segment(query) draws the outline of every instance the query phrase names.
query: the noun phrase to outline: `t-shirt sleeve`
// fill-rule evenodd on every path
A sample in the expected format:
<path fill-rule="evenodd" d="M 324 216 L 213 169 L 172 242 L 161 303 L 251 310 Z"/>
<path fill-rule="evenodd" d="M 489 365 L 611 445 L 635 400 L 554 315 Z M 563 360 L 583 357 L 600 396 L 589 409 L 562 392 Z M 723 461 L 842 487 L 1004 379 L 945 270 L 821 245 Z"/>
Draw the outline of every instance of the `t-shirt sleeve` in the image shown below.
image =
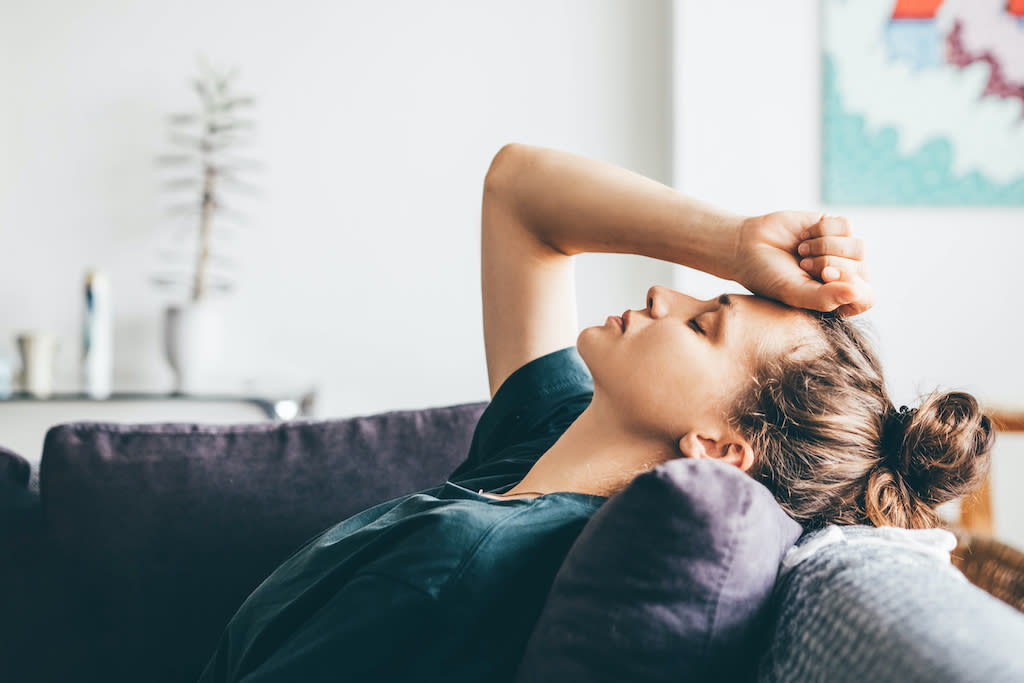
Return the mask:
<path fill-rule="evenodd" d="M 593 381 L 590 373 L 575 347 L 567 347 L 532 360 L 516 370 L 502 383 L 477 423 L 467 458 L 450 476 L 451 481 L 491 490 L 496 486 L 503 486 L 522 476 L 589 404 L 593 395 Z"/>

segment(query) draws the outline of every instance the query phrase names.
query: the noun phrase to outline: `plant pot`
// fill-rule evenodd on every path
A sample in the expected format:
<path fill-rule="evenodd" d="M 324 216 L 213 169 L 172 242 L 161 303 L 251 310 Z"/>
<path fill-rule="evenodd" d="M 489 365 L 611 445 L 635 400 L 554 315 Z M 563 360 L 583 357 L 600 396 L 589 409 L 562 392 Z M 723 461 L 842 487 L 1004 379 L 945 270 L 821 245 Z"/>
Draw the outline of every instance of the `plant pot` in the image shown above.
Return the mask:
<path fill-rule="evenodd" d="M 224 352 L 225 328 L 223 312 L 219 306 L 209 301 L 201 300 L 166 307 L 164 321 L 164 336 L 166 357 L 175 375 L 175 393 L 190 394 L 216 392 L 217 386 L 211 386 L 210 378 L 216 376 L 222 363 Z"/>

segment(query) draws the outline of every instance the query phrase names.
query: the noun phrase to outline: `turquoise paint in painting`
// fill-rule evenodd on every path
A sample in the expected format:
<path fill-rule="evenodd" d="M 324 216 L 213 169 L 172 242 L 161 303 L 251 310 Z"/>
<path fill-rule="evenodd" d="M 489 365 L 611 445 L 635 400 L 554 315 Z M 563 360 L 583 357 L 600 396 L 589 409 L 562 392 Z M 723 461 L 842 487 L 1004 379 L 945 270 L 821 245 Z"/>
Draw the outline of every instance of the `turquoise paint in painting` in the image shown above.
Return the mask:
<path fill-rule="evenodd" d="M 951 171 L 951 146 L 946 139 L 936 138 L 926 143 L 909 156 L 902 156 L 898 144 L 898 130 L 889 126 L 877 132 L 865 132 L 863 118 L 844 109 L 830 57 L 824 57 L 824 110 L 822 192 L 823 201 L 832 204 L 905 205 L 1024 205 L 1024 176 L 1008 184 L 995 184 L 977 171 L 955 177 Z"/>

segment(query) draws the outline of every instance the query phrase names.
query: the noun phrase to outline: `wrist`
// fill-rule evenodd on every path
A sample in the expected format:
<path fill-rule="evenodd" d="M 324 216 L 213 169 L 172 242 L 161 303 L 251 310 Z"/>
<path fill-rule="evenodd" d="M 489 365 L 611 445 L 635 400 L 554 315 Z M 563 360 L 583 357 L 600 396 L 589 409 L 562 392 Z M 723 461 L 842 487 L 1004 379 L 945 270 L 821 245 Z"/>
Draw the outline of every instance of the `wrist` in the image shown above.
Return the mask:
<path fill-rule="evenodd" d="M 701 269 L 717 277 L 728 280 L 738 280 L 740 275 L 742 237 L 746 229 L 749 218 L 737 214 L 723 213 L 715 222 L 712 232 L 711 248 L 708 257 L 707 267 Z"/>

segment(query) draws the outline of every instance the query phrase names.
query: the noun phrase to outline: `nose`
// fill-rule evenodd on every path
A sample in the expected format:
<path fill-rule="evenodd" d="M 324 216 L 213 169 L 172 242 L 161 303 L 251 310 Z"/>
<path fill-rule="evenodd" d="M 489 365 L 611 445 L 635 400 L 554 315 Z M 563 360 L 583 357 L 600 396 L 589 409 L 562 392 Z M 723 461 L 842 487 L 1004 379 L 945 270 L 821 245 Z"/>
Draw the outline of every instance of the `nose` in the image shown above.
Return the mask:
<path fill-rule="evenodd" d="M 658 318 L 663 317 L 668 313 L 667 294 L 667 288 L 657 285 L 650 287 L 647 293 L 647 310 L 652 318 Z"/>
<path fill-rule="evenodd" d="M 655 319 L 664 317 L 670 314 L 673 308 L 685 305 L 692 307 L 698 307 L 702 302 L 695 298 L 660 285 L 654 285 L 647 291 L 647 310 L 650 316 Z"/>

